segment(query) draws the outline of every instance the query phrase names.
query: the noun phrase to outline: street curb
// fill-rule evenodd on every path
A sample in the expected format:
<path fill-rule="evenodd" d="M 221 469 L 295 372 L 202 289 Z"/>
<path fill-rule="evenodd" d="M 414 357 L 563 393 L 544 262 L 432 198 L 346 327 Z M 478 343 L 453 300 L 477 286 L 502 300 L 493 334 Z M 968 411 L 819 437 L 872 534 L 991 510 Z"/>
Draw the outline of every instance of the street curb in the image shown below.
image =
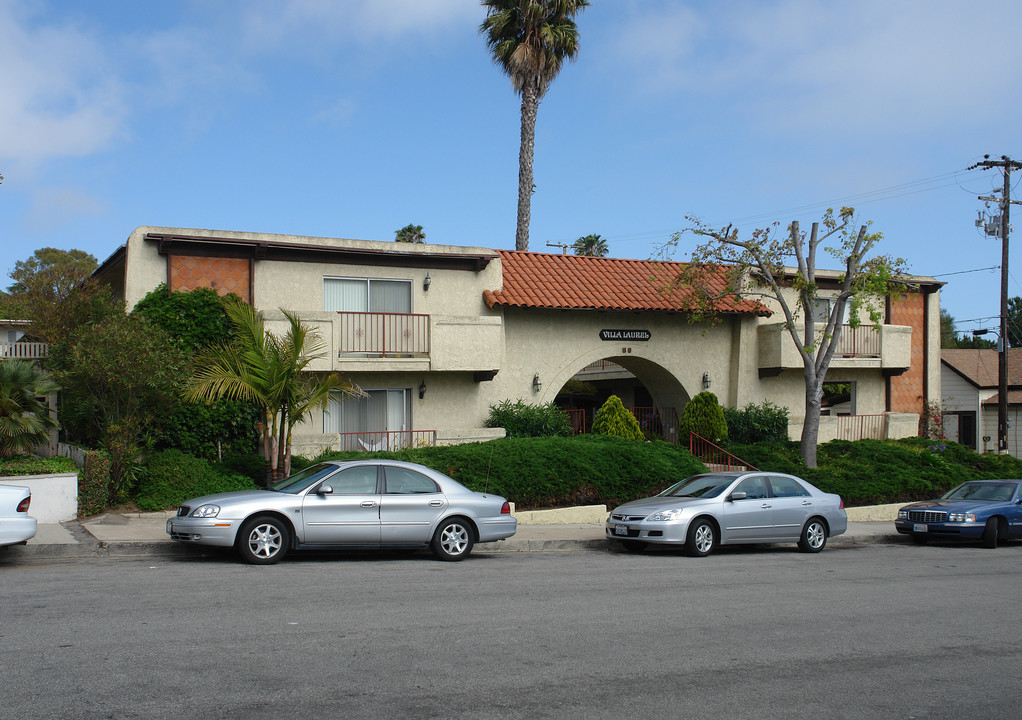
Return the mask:
<path fill-rule="evenodd" d="M 0 551 L 0 563 L 6 560 L 67 559 L 133 557 L 199 557 L 210 552 L 208 548 L 179 544 L 171 541 L 125 542 L 109 542 L 95 541 L 71 544 L 33 545 L 12 546 Z M 587 551 L 622 552 L 615 542 L 604 538 L 572 539 L 518 540 L 512 538 L 501 541 L 477 544 L 474 551 L 481 553 L 562 552 Z M 905 544 L 910 538 L 896 534 L 877 534 L 864 536 L 838 536 L 829 540 L 830 545 L 850 545 Z"/>

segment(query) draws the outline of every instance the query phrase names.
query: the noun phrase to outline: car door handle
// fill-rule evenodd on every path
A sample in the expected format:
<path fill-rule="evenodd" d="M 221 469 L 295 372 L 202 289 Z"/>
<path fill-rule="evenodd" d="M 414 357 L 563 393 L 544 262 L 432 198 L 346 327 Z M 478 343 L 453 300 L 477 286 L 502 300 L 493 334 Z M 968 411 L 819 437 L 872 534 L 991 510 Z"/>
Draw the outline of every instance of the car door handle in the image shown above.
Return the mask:
<path fill-rule="evenodd" d="M 802 504 L 804 506 L 810 506 L 813 504 L 812 501 L 803 501 Z"/>
<path fill-rule="evenodd" d="M 362 507 L 369 508 L 375 507 L 377 505 L 376 501 L 370 501 L 372 500 L 368 501 L 363 501 L 361 504 Z"/>
<path fill-rule="evenodd" d="M 439 507 L 443 505 L 443 501 L 439 500 L 431 500 L 428 504 L 432 507 Z"/>
<path fill-rule="evenodd" d="M 767 503 L 763 503 L 761 506 L 761 508 L 765 509 L 771 507 L 771 504 Z"/>

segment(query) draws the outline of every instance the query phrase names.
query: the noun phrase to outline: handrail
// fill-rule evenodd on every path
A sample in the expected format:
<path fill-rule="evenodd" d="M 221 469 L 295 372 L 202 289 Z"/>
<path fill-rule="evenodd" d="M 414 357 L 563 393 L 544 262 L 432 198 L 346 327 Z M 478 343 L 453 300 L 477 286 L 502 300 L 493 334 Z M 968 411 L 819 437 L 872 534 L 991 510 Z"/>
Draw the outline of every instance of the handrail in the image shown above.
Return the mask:
<path fill-rule="evenodd" d="M 340 444 L 339 451 L 352 451 L 367 452 L 388 451 L 436 445 L 436 430 L 407 430 L 405 431 L 369 431 L 342 433 L 338 433 Z"/>
<path fill-rule="evenodd" d="M 706 465 L 724 466 L 727 470 L 738 469 L 758 470 L 758 468 L 727 451 L 695 433 L 690 431 L 689 436 L 689 452 Z"/>
<path fill-rule="evenodd" d="M 338 311 L 339 321 L 339 356 L 350 355 L 373 355 L 385 357 L 408 356 L 428 356 L 430 352 L 430 316 L 425 314 Z"/>

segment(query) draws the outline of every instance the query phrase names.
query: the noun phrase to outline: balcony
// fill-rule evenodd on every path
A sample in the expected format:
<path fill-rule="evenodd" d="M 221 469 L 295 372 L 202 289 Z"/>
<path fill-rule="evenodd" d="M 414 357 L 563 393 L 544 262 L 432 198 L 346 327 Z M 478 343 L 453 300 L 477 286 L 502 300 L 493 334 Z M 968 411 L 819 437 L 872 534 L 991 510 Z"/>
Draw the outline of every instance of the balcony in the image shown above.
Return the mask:
<path fill-rule="evenodd" d="M 897 375 L 908 369 L 911 359 L 911 328 L 906 326 L 888 325 L 862 325 L 855 327 L 844 325 L 831 363 L 831 369 L 881 369 L 885 375 Z M 787 369 L 802 369 L 802 360 L 787 330 L 782 323 L 762 324 L 758 329 L 759 353 L 759 374 L 760 378 L 774 376 Z M 822 334 L 825 325 L 819 324 L 816 331 Z"/>
<path fill-rule="evenodd" d="M 449 316 L 417 314 L 362 312 L 337 312 L 330 329 L 337 352 L 334 369 L 350 372 L 365 371 L 467 371 L 487 373 L 499 370 L 503 329 L 500 317 L 478 316 Z"/>
<path fill-rule="evenodd" d="M 4 342 L 0 342 L 0 358 L 5 359 L 26 359 L 35 360 L 47 358 L 49 346 L 48 343 L 32 342 L 18 342 L 14 343 Z"/>

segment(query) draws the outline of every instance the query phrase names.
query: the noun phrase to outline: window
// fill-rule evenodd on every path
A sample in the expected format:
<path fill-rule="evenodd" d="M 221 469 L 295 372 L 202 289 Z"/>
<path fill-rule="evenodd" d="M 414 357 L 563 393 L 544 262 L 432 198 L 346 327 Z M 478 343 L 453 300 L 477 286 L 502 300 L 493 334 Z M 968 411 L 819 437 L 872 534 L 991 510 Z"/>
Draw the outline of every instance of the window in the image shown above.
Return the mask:
<path fill-rule="evenodd" d="M 324 311 L 356 312 L 411 313 L 411 280 L 391 280 L 360 278 L 324 278 Z"/>
<path fill-rule="evenodd" d="M 332 396 L 323 415 L 324 433 L 342 433 L 340 450 L 375 450 L 395 449 L 406 446 L 410 438 L 405 437 L 410 427 L 410 404 L 411 390 L 406 388 L 366 390 L 366 397 L 346 397 Z"/>
<path fill-rule="evenodd" d="M 346 469 L 329 478 L 326 484 L 332 488 L 333 494 L 354 494 L 358 495 L 375 494 L 377 490 L 378 465 L 364 465 Z"/>
<path fill-rule="evenodd" d="M 824 323 L 828 322 L 830 315 L 837 301 L 835 298 L 820 297 L 815 300 L 813 304 L 815 312 L 815 321 L 818 323 Z M 840 322 L 842 324 L 847 324 L 849 319 L 850 303 L 846 302 Z"/>
<path fill-rule="evenodd" d="M 802 487 L 793 478 L 777 477 L 770 477 L 770 480 L 773 496 L 779 498 L 788 497 L 810 496 L 809 492 Z"/>
<path fill-rule="evenodd" d="M 737 486 L 733 492 L 746 492 L 746 499 L 762 499 L 767 497 L 766 481 L 764 477 L 751 477 L 744 480 Z"/>
<path fill-rule="evenodd" d="M 435 482 L 421 473 L 406 468 L 385 466 L 386 494 L 404 494 L 437 493 L 441 491 Z"/>

